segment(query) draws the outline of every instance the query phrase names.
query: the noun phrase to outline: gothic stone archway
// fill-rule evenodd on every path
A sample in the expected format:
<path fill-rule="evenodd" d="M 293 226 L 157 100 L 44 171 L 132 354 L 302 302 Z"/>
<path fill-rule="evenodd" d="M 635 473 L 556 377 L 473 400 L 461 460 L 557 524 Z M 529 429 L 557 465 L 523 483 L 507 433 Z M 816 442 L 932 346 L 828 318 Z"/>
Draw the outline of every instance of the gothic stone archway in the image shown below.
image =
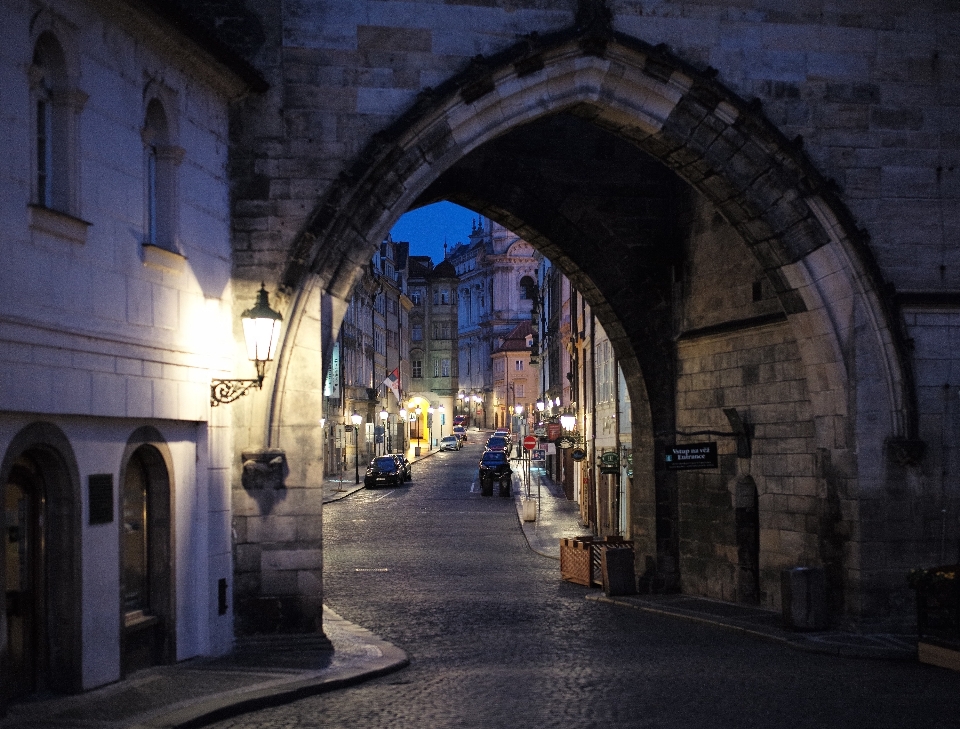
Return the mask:
<path fill-rule="evenodd" d="M 697 193 L 689 208 L 714 209 L 748 250 L 776 298 L 800 367 L 811 449 L 800 468 L 811 492 L 833 492 L 830 534 L 808 535 L 812 541 L 867 536 L 858 521 L 856 494 L 881 486 L 884 441 L 913 437 L 916 424 L 910 375 L 895 317 L 880 294 L 880 282 L 862 235 L 853 225 L 844 206 L 794 143 L 788 142 L 758 112 L 710 77 L 635 39 L 612 34 L 602 25 L 524 41 L 495 57 L 476 61 L 465 73 L 427 94 L 389 129 L 375 136 L 362 156 L 321 199 L 294 244 L 281 283 L 290 294 L 288 331 L 267 416 L 269 432 L 300 412 L 284 388 L 288 371 L 306 367 L 297 347 L 316 354 L 300 320 L 320 318 L 325 356 L 361 269 L 397 217 L 411 207 L 438 196 L 460 196 L 527 236 L 568 273 L 584 291 L 610 334 L 627 376 L 634 404 L 634 425 L 646 432 L 648 443 L 636 453 L 634 533 L 640 557 L 657 556 L 657 481 L 651 444 L 654 433 L 674 427 L 672 398 L 645 398 L 676 375 L 662 364 L 675 360 L 654 356 L 670 343 L 662 309 L 663 275 L 671 258 L 642 257 L 645 269 L 636 271 L 647 286 L 636 286 L 600 267 L 592 271 L 572 251 L 587 238 L 574 220 L 554 227 L 532 225 L 534 203 L 456 184 L 457 166 L 508 133 L 559 115 L 585 122 L 656 160 Z M 882 586 L 866 577 L 853 549 L 837 567 L 840 594 L 834 601 L 855 617 L 871 612 L 861 598 Z M 817 548 L 798 544 L 792 549 L 798 561 L 816 560 Z M 626 301 L 643 316 L 626 317 L 613 303 Z M 693 224 L 706 218 L 696 212 L 688 217 Z M 311 458 L 288 451 L 288 460 Z"/>

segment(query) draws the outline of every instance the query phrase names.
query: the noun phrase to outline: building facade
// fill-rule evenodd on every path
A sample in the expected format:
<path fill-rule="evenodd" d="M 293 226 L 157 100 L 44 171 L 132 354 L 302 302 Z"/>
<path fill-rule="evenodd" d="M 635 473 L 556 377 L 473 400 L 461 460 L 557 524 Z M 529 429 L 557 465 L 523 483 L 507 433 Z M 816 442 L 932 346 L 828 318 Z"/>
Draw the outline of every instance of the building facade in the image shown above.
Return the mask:
<path fill-rule="evenodd" d="M 457 342 L 458 338 L 457 293 L 459 280 L 451 261 L 445 260 L 434 266 L 428 256 L 410 256 L 409 297 L 412 303 L 410 314 L 410 360 L 411 372 L 409 396 L 406 401 L 408 412 L 413 415 L 411 436 L 421 446 L 436 447 L 443 434 L 451 435 L 458 382 Z"/>
<path fill-rule="evenodd" d="M 533 247 L 517 235 L 488 218 L 480 217 L 471 232 L 467 243 L 459 243 L 447 254 L 460 279 L 458 294 L 458 347 L 460 402 L 470 403 L 470 417 L 473 425 L 495 427 L 497 402 L 493 390 L 495 376 L 492 356 L 502 340 L 510 335 L 517 325 L 530 321 L 536 294 L 536 273 L 539 259 Z"/>
<path fill-rule="evenodd" d="M 234 296 L 250 308 L 255 290 L 240 290 L 233 283 L 227 160 L 229 104 L 263 82 L 245 61 L 183 26 L 169 8 L 114 2 L 3 2 L 0 136 L 7 142 L 0 181 L 4 223 L 0 243 L 4 263 L 0 299 L 0 488 L 6 516 L 4 556 L 0 566 L 0 702 L 39 690 L 77 691 L 111 683 L 139 667 L 229 651 L 234 635 L 231 482 L 233 469 L 231 406 L 211 408 L 211 379 L 250 375 L 253 368 L 235 345 Z"/>
<path fill-rule="evenodd" d="M 355 478 L 360 469 L 375 455 L 402 449 L 406 440 L 406 423 L 399 414 L 402 395 L 409 386 L 409 329 L 408 318 L 412 303 L 406 294 L 409 256 L 409 243 L 394 241 L 389 235 L 382 243 L 354 290 L 337 339 L 333 346 L 332 361 L 325 382 L 323 411 L 324 475 Z M 396 375 L 396 394 L 386 384 Z M 359 416 L 360 422 L 354 426 L 354 414 Z"/>

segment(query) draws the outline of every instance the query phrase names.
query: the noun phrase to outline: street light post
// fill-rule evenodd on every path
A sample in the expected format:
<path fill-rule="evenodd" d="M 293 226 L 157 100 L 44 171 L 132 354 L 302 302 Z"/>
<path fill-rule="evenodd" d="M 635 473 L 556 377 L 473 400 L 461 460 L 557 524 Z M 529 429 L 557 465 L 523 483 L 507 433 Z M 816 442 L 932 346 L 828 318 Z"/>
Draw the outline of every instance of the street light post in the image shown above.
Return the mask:
<path fill-rule="evenodd" d="M 360 485 L 359 468 L 359 426 L 362 421 L 362 417 L 356 410 L 351 417 L 355 434 L 355 484 Z"/>
<path fill-rule="evenodd" d="M 429 406 L 427 411 L 429 416 L 429 430 L 428 451 L 432 451 L 434 437 L 433 428 L 434 430 L 433 420 L 434 408 L 431 406 Z"/>
<path fill-rule="evenodd" d="M 385 407 L 383 407 L 379 414 L 382 426 L 382 432 L 383 430 L 382 438 L 383 452 L 384 454 L 388 452 L 387 447 L 387 437 L 386 433 L 387 427 L 387 422 L 389 414 Z"/>
<path fill-rule="evenodd" d="M 422 408 L 418 405 L 415 410 L 416 419 L 417 425 L 417 448 L 421 447 L 421 424 Z"/>
<path fill-rule="evenodd" d="M 398 426 L 399 452 L 406 453 L 405 444 L 405 429 L 408 425 L 408 415 L 405 406 L 401 405 L 398 414 Z"/>
<path fill-rule="evenodd" d="M 440 417 L 440 441 L 443 437 L 443 428 L 445 415 L 444 414 L 444 407 L 441 403 L 438 408 L 438 410 Z"/>

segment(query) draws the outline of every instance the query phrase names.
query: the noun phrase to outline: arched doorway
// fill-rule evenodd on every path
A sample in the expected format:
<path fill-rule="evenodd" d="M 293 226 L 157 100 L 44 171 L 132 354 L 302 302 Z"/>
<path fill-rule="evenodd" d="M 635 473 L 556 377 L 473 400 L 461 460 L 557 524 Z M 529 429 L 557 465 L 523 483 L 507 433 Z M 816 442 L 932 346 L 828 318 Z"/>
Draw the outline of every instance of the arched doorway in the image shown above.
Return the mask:
<path fill-rule="evenodd" d="M 122 473 L 120 500 L 121 526 L 120 535 L 122 655 L 121 662 L 123 674 L 174 660 L 174 614 L 172 606 L 171 495 L 170 472 L 160 448 L 164 443 L 157 433 L 146 432 L 131 440 L 128 450 L 136 446 L 126 459 Z"/>
<path fill-rule="evenodd" d="M 526 40 L 424 94 L 405 116 L 376 137 L 351 173 L 340 177 L 316 206 L 291 253 L 281 283 L 295 293 L 290 319 L 299 320 L 312 291 L 322 290 L 329 312 L 341 312 L 362 264 L 364 258 L 406 209 L 445 198 L 485 214 L 534 244 L 572 280 L 601 322 L 622 367 L 632 407 L 634 473 L 630 500 L 639 556 L 655 557 L 662 571 L 677 573 L 678 534 L 677 476 L 664 469 L 657 451 L 677 435 L 678 350 L 693 351 L 699 343 L 728 331 L 712 323 L 677 333 L 672 297 L 684 280 L 679 245 L 699 232 L 681 228 L 648 238 L 649 228 L 625 243 L 613 197 L 607 206 L 578 206 L 575 198 L 587 187 L 572 175 L 562 180 L 574 194 L 547 200 L 530 169 L 503 152 L 521 137 L 528 150 L 557 132 L 594 130 L 598 144 L 589 146 L 573 134 L 570 146 L 588 149 L 598 158 L 618 159 L 620 144 L 646 159 L 650 177 L 683 203 L 675 219 L 689 226 L 728 226 L 732 256 L 749 258 L 756 271 L 753 302 L 769 296 L 772 311 L 746 317 L 735 326 L 767 327 L 784 341 L 769 344 L 786 352 L 797 372 L 797 417 L 806 422 L 804 488 L 815 492 L 820 480 L 875 489 L 883 481 L 882 458 L 860 458 L 857 453 L 881 454 L 886 438 L 914 438 L 917 424 L 910 367 L 899 320 L 883 290 L 864 238 L 841 201 L 796 144 L 784 138 L 759 112 L 706 73 L 699 72 L 661 50 L 632 38 L 574 30 Z M 838 560 L 836 592 L 862 592 L 865 577 L 857 560 Z M 855 511 L 848 511 L 845 525 L 817 516 L 823 545 L 841 534 L 858 533 Z M 779 563 L 822 556 L 785 548 L 767 568 L 772 587 Z M 706 428 L 725 426 L 719 397 L 712 397 Z M 341 320 L 333 315 L 321 322 L 325 354 Z M 270 422 L 279 422 L 283 395 L 278 383 Z M 646 205 L 655 219 L 664 209 L 654 190 Z M 753 386 L 762 368 L 749 365 L 742 386 Z M 497 164 L 503 173 L 495 179 L 481 172 Z M 858 418 L 859 403 L 868 404 L 873 416 Z M 851 372 L 869 372 L 872 376 L 852 382 Z M 725 495 L 732 527 L 734 502 Z M 294 362 L 292 338 L 285 361 Z"/>
<path fill-rule="evenodd" d="M 4 535 L 4 558 L 0 567 L 0 581 L 4 583 L 2 619 L 3 648 L 0 652 L 0 704 L 40 691 L 73 692 L 80 690 L 80 553 L 78 511 L 79 495 L 78 476 L 70 445 L 63 433 L 51 424 L 39 423 L 24 428 L 12 439 L 0 468 L 0 485 L 6 520 Z"/>

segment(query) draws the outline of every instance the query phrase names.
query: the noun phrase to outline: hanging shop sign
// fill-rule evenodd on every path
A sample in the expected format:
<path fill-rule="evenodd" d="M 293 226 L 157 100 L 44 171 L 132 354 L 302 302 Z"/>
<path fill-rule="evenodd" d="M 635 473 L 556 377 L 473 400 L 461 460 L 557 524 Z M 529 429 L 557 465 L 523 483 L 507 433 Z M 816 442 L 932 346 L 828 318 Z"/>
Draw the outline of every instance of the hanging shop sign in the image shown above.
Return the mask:
<path fill-rule="evenodd" d="M 562 431 L 562 426 L 558 423 L 546 423 L 547 438 L 551 441 L 555 441 L 561 437 Z"/>
<path fill-rule="evenodd" d="M 568 449 L 573 448 L 575 444 L 575 440 L 572 438 L 567 436 L 563 436 L 558 440 L 557 444 L 559 448 L 564 449 Z"/>
<path fill-rule="evenodd" d="M 582 448 L 574 448 L 574 449 L 571 453 L 571 457 L 574 461 L 579 462 L 584 460 L 587 456 L 586 451 Z"/>
<path fill-rule="evenodd" d="M 717 445 L 715 441 L 703 443 L 669 447 L 665 448 L 665 465 L 668 470 L 704 469 L 718 467 Z"/>
<path fill-rule="evenodd" d="M 618 454 L 615 452 L 605 452 L 600 457 L 600 474 L 618 474 L 619 472 L 620 462 Z"/>

